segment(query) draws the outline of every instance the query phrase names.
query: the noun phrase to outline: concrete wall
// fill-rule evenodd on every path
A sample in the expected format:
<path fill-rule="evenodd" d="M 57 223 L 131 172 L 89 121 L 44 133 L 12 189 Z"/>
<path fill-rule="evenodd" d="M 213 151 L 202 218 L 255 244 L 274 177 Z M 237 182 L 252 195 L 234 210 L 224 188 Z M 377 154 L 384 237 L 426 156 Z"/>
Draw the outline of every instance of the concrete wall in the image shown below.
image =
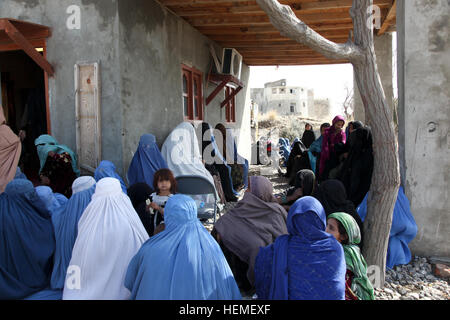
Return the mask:
<path fill-rule="evenodd" d="M 122 161 L 122 151 L 120 147 L 122 126 L 121 107 L 119 96 L 120 81 L 119 60 L 117 47 L 118 41 L 118 29 L 117 0 L 43 0 L 35 1 L 17 0 L 0 1 L 0 17 L 8 17 L 44 25 L 51 28 L 52 35 L 47 41 L 47 60 L 53 65 L 55 73 L 54 77 L 49 78 L 49 90 L 50 110 L 52 135 L 61 143 L 67 145 L 76 151 L 74 66 L 77 62 L 89 61 L 88 62 L 100 61 L 100 69 L 102 93 L 101 97 L 102 133 L 102 150 L 103 158 L 111 160 L 118 166 Z M 69 17 L 65 10 L 72 5 L 78 5 L 81 10 L 81 30 L 69 30 L 66 26 L 66 21 Z"/>
<path fill-rule="evenodd" d="M 399 89 L 399 129 L 400 155 L 402 170 L 402 178 L 407 196 L 410 200 L 412 211 L 418 227 L 418 234 L 409 246 L 415 254 L 427 256 L 439 256 L 450 257 L 450 210 L 448 204 L 450 177 L 450 55 L 449 35 L 450 31 L 450 2 L 442 0 L 428 1 L 423 0 L 409 1 L 398 1 L 398 44 L 399 56 L 398 67 Z"/>
<path fill-rule="evenodd" d="M 392 42 L 392 34 L 386 33 L 380 36 L 375 36 L 374 41 L 375 51 L 377 62 L 377 66 L 386 98 L 388 103 L 392 108 L 393 104 L 393 75 Z M 365 116 L 365 112 L 357 84 L 355 79 L 354 82 L 354 119 L 367 123 Z"/>
<path fill-rule="evenodd" d="M 114 162 L 120 174 L 125 175 L 142 133 L 153 133 L 160 147 L 173 128 L 183 121 L 181 64 L 189 65 L 203 72 L 204 100 L 215 87 L 212 83 L 205 83 L 212 62 L 208 45 L 213 44 L 219 53 L 221 48 L 201 34 L 182 19 L 169 12 L 156 1 L 140 0 L 46 0 L 27 1 L 9 0 L 0 2 L 0 17 L 9 17 L 45 25 L 52 28 L 52 36 L 47 40 L 48 60 L 55 68 L 55 76 L 49 80 L 50 106 L 52 133 L 58 141 L 76 150 L 75 117 L 74 67 L 77 62 L 100 61 L 102 124 L 102 158 Z M 246 87 L 236 96 L 236 123 L 225 125 L 236 130 L 239 151 L 250 160 L 250 92 L 247 86 L 250 69 L 243 64 L 241 80 Z M 220 122 L 225 123 L 225 109 L 219 107 L 225 96 L 222 91 L 204 110 L 205 120 L 213 126 Z M 65 10 L 71 5 L 78 5 L 81 9 L 81 30 L 70 30 L 65 26 L 68 15 Z"/>

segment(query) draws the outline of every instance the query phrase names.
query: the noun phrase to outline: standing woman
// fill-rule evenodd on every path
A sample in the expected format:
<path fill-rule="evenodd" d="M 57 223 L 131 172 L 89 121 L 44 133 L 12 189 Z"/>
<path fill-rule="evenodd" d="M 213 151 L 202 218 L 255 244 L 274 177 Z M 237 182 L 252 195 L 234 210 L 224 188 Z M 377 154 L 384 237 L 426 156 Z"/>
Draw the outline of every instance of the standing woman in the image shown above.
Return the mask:
<path fill-rule="evenodd" d="M 345 118 L 341 116 L 337 116 L 333 119 L 331 127 L 326 130 L 322 142 L 321 155 L 320 159 L 319 174 L 319 180 L 322 181 L 328 179 L 328 175 L 331 169 L 332 169 L 338 165 L 338 155 L 337 153 L 339 146 L 344 147 L 346 140 L 346 136 L 344 131 L 342 130 L 345 123 Z"/>
<path fill-rule="evenodd" d="M 80 172 L 77 166 L 77 158 L 75 154 L 71 149 L 64 145 L 60 145 L 55 138 L 49 135 L 42 135 L 35 140 L 35 146 L 36 146 L 40 162 L 40 171 L 39 171 L 41 183 L 43 185 L 49 186 L 54 192 L 62 194 L 68 198 L 72 195 L 71 185 L 80 174 Z"/>
<path fill-rule="evenodd" d="M 327 227 L 326 231 L 334 236 L 343 246 L 347 268 L 346 277 L 346 300 L 374 300 L 374 289 L 370 281 L 367 276 L 367 265 L 365 260 L 361 253 L 358 245 L 361 239 L 360 229 L 354 218 L 347 213 L 337 212 L 328 216 L 327 221 Z"/>
<path fill-rule="evenodd" d="M 4 115 L 2 106 L 0 106 L 0 194 L 3 192 L 9 182 L 14 179 L 17 171 L 17 166 L 20 158 L 21 152 L 21 143 L 19 137 L 15 135 L 11 129 L 6 124 L 6 119 Z"/>
<path fill-rule="evenodd" d="M 316 139 L 313 129 L 312 125 L 308 123 L 306 123 L 305 128 L 305 130 L 302 137 L 302 141 L 306 148 L 309 148 L 311 145 Z"/>

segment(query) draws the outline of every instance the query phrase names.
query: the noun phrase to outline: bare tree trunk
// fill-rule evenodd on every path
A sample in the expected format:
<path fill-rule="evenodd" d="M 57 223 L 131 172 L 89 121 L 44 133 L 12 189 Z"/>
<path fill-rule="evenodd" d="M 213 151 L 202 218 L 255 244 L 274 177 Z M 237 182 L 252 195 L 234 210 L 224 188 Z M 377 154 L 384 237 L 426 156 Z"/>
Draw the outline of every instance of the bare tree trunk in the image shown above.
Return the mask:
<path fill-rule="evenodd" d="M 372 128 L 374 156 L 374 167 L 367 207 L 368 212 L 364 223 L 365 239 L 363 253 L 369 266 L 374 265 L 379 266 L 381 273 L 380 286 L 384 286 L 387 251 L 393 211 L 395 204 L 400 183 L 400 178 L 398 154 L 398 143 L 394 128 L 393 116 L 391 109 L 387 103 L 377 68 L 373 37 L 373 23 L 371 19 L 373 0 L 354 0 L 350 13 L 353 20 L 354 31 L 354 42 L 350 37 L 346 44 L 337 44 L 325 39 L 297 18 L 290 7 L 281 5 L 275 0 L 256 0 L 262 9 L 268 14 L 273 25 L 284 35 L 298 42 L 309 46 L 325 56 L 334 59 L 348 59 L 353 66 L 356 79 L 369 124 Z"/>

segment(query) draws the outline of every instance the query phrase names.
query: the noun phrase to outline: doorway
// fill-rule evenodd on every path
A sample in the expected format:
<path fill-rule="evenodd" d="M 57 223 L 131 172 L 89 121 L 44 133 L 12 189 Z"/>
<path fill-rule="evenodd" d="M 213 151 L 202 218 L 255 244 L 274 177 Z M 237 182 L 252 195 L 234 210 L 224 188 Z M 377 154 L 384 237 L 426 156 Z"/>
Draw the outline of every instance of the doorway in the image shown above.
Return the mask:
<path fill-rule="evenodd" d="M 30 180 L 36 185 L 39 181 L 39 171 L 40 165 L 34 141 L 39 135 L 48 133 L 47 122 L 46 89 L 46 80 L 45 73 L 23 50 L 7 51 L 0 51 L 1 104 L 3 105 L 5 115 L 7 122 L 12 131 L 22 139 L 22 151 L 19 163 L 19 166 L 26 176 Z M 43 55 L 43 50 L 38 50 Z"/>

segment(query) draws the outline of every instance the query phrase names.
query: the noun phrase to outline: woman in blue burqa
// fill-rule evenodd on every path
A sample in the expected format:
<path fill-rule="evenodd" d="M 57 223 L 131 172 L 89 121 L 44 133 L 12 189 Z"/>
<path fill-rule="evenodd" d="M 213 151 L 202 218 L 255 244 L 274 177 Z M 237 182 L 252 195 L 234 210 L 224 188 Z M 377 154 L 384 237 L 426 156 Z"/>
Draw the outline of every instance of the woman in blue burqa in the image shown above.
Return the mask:
<path fill-rule="evenodd" d="M 241 299 L 241 295 L 230 268 L 219 246 L 197 218 L 196 202 L 186 195 L 176 194 L 169 199 L 165 207 L 165 230 L 149 239 L 141 248 L 131 261 L 129 265 L 125 280 L 125 285 L 131 292 L 131 299 L 152 300 L 224 300 Z"/>
<path fill-rule="evenodd" d="M 0 195 L 0 238 L 2 242 L 0 249 L 0 299 L 23 299 L 48 288 L 53 264 L 53 256 L 55 249 L 55 240 L 50 213 L 37 194 L 31 181 L 23 179 L 17 179 L 10 182 L 6 187 L 5 192 Z"/>
<path fill-rule="evenodd" d="M 155 136 L 150 134 L 145 134 L 141 136 L 137 150 L 132 159 L 127 174 L 127 179 L 130 186 L 139 183 L 145 183 L 150 186 L 153 186 L 153 179 L 154 173 L 160 169 L 169 168 L 161 153 L 157 145 Z"/>
<path fill-rule="evenodd" d="M 72 251 L 78 232 L 78 223 L 84 211 L 90 202 L 95 191 L 96 183 L 95 178 L 88 176 L 83 176 L 76 179 L 72 185 L 72 196 L 68 201 L 63 211 L 59 214 L 52 214 L 52 220 L 55 232 L 56 246 L 54 258 L 54 266 L 51 278 L 51 288 L 63 290 L 68 266 L 72 255 Z"/>
<path fill-rule="evenodd" d="M 94 175 L 96 182 L 104 178 L 110 177 L 111 178 L 115 178 L 119 180 L 122 190 L 126 195 L 127 193 L 127 189 L 126 185 L 121 176 L 117 173 L 115 165 L 110 161 L 108 160 L 103 160 L 96 169 Z"/>
<path fill-rule="evenodd" d="M 255 286 L 258 299 L 267 300 L 345 300 L 345 280 L 346 266 L 344 253 L 342 247 L 334 237 L 326 232 L 326 216 L 323 208 L 319 201 L 312 197 L 308 196 L 296 201 L 289 211 L 287 221 L 287 227 L 289 234 L 278 237 L 274 243 L 266 247 L 260 249 L 255 264 Z"/>

